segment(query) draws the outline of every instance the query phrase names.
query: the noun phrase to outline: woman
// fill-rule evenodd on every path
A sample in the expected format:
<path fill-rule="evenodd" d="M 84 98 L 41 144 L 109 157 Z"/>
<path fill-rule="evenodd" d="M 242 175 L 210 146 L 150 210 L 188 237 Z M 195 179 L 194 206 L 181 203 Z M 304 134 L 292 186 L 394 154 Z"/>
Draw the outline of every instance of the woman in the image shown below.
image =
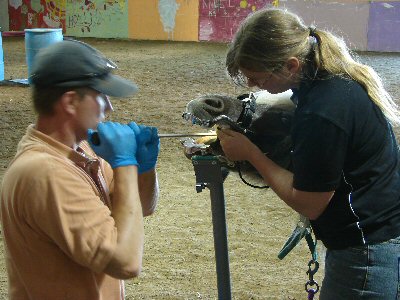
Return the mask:
<path fill-rule="evenodd" d="M 398 147 L 391 125 L 399 125 L 399 110 L 373 69 L 354 60 L 343 41 L 326 31 L 305 26 L 298 16 L 281 9 L 264 9 L 254 13 L 245 20 L 237 32 L 227 54 L 226 64 L 229 75 L 237 83 L 246 82 L 249 87 L 258 87 L 274 94 L 291 89 L 296 108 L 292 133 L 293 147 L 292 152 L 293 168 L 292 172 L 285 170 L 274 163 L 242 134 L 229 130 L 219 130 L 218 134 L 223 150 L 229 159 L 237 161 L 247 160 L 258 170 L 264 180 L 287 205 L 310 219 L 315 235 L 327 247 L 325 275 L 321 290 L 320 299 L 398 299 L 400 260 L 400 184 Z"/>

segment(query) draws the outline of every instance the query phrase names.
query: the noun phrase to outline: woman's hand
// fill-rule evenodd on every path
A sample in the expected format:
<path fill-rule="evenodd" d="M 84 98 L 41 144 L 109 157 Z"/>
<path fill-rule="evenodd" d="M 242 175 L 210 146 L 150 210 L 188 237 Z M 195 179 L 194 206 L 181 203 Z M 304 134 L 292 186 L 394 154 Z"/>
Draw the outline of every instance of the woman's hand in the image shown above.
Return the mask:
<path fill-rule="evenodd" d="M 223 151 L 228 159 L 232 161 L 241 161 L 250 160 L 251 155 L 256 151 L 260 151 L 257 146 L 250 141 L 246 136 L 238 132 L 232 130 L 226 129 L 217 129 L 217 135 L 221 145 Z"/>

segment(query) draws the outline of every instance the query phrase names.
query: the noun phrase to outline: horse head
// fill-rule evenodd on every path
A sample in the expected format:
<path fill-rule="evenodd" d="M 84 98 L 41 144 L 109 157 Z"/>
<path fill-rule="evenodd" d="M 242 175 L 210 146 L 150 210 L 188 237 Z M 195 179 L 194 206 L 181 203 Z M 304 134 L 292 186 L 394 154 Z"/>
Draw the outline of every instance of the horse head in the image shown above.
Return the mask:
<path fill-rule="evenodd" d="M 291 168 L 290 152 L 291 150 L 291 142 L 290 133 L 295 106 L 290 98 L 292 94 L 290 91 L 278 94 L 271 94 L 265 91 L 241 95 L 236 97 L 227 95 L 213 94 L 204 95 L 194 99 L 189 102 L 186 107 L 186 114 L 191 116 L 192 120 L 199 120 L 197 124 L 209 126 L 216 125 L 221 125 L 217 122 L 223 121 L 231 127 L 242 129 L 244 134 L 254 143 L 271 159 L 279 165 L 287 169 Z M 219 141 L 214 138 L 208 142 L 214 154 L 223 155 L 222 149 L 219 145 Z M 252 171 L 252 167 L 244 162 L 244 168 Z M 204 143 L 204 139 L 199 141 Z M 230 123 L 225 122 L 229 120 Z"/>

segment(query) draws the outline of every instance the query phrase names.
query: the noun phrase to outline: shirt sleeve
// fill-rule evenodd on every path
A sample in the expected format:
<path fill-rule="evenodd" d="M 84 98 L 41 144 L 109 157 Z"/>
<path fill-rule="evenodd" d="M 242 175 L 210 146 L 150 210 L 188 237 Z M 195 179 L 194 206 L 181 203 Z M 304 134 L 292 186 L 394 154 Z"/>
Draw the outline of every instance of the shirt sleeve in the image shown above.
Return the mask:
<path fill-rule="evenodd" d="M 295 128 L 293 132 L 293 150 L 292 154 L 293 164 L 294 181 L 293 185 L 297 190 L 312 192 L 326 192 L 335 190 L 340 182 L 347 150 L 348 142 L 348 137 L 344 130 L 330 121 L 326 119 L 313 114 L 307 114 L 302 116 L 296 121 Z"/>

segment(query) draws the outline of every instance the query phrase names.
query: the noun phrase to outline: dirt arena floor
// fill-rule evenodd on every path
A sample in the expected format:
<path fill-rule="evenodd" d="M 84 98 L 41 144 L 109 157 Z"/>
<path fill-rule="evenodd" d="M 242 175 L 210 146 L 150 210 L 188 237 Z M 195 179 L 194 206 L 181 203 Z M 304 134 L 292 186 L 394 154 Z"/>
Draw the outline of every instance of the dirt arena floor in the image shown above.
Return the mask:
<path fill-rule="evenodd" d="M 197 194 L 195 188 L 195 174 L 191 161 L 185 158 L 179 139 L 162 139 L 158 168 L 161 194 L 157 212 L 145 220 L 145 254 L 141 277 L 126 282 L 127 299 L 218 299 L 217 290 L 209 189 Z M 140 92 L 128 100 L 113 100 L 115 111 L 109 116 L 110 120 L 122 122 L 134 121 L 158 127 L 160 133 L 185 132 L 195 132 L 202 129 L 187 124 L 180 116 L 189 100 L 206 93 L 221 93 L 237 95 L 245 91 L 234 87 L 225 75 L 224 60 L 226 45 L 206 43 L 154 42 L 115 40 L 85 39 L 115 61 L 119 66 L 117 73 L 134 81 L 140 86 Z M 297 215 L 293 212 L 269 190 L 254 189 L 243 184 L 236 175 L 232 173 L 224 183 L 226 206 L 232 292 L 232 299 L 308 299 L 304 287 L 308 278 L 306 274 L 310 253 L 304 240 L 281 261 L 276 256 L 295 226 Z M 15 151 L 17 143 L 28 125 L 34 122 L 35 117 L 31 108 L 29 87 L 0 86 L 0 180 Z M 400 54 L 360 53 L 362 60 L 376 68 L 383 76 L 388 89 L 398 102 L 400 91 Z M 19 79 L 27 77 L 27 71 L 23 38 L 9 37 L 3 39 L 6 79 Z M 0 299 L 7 299 L 7 278 L 4 262 L 4 249 L 1 241 L 0 246 Z M 317 274 L 316 281 L 322 282 L 323 265 Z"/>

